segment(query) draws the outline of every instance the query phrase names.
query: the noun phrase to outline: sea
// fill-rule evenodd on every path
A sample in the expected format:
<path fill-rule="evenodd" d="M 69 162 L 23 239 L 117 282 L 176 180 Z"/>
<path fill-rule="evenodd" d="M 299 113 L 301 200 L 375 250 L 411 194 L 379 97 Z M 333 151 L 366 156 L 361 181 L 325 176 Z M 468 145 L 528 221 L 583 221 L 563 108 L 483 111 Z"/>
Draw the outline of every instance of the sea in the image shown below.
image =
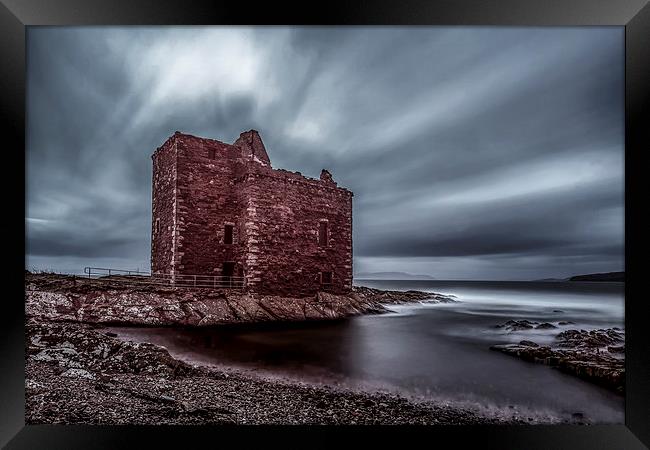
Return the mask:
<path fill-rule="evenodd" d="M 540 282 L 355 280 L 355 284 L 382 289 L 426 291 L 455 296 L 456 303 L 420 303 L 388 306 L 392 313 L 358 316 L 339 320 L 293 324 L 263 324 L 212 327 L 199 329 L 111 327 L 121 338 L 141 342 L 149 342 L 166 347 L 173 356 L 191 363 L 233 368 L 267 377 L 353 389 L 396 393 L 416 401 L 432 401 L 466 408 L 497 417 L 517 416 L 538 423 L 554 423 L 570 421 L 577 417 L 588 423 L 624 423 L 624 397 L 615 393 L 547 366 L 524 361 L 489 349 L 491 345 L 531 340 L 541 344 L 551 343 L 557 334 L 564 329 L 624 328 L 624 283 L 608 282 Z M 509 332 L 495 326 L 512 319 L 553 323 L 557 329 Z M 562 321 L 574 324 L 557 325 Z"/>

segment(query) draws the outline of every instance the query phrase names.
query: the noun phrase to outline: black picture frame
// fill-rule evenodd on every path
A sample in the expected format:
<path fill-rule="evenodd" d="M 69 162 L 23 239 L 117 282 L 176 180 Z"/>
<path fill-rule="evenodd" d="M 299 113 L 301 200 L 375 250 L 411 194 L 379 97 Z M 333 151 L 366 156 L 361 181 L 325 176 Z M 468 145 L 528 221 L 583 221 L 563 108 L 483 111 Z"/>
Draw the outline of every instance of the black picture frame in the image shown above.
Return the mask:
<path fill-rule="evenodd" d="M 273 442 L 293 446 L 341 445 L 344 438 L 361 437 L 367 446 L 372 441 L 399 444 L 409 442 L 459 447 L 538 449 L 633 449 L 650 447 L 650 332 L 645 323 L 644 304 L 647 300 L 640 287 L 643 268 L 641 241 L 647 226 L 642 213 L 642 156 L 648 148 L 649 129 L 646 112 L 650 107 L 650 7 L 647 0 L 487 0 L 335 2 L 295 5 L 284 8 L 277 2 L 260 3 L 165 0 L 55 0 L 0 0 L 0 83 L 2 142 L 5 167 L 1 180 L 6 214 L 1 223 L 5 246 L 2 258 L 5 276 L 1 334 L 1 347 L 0 444 L 12 449 L 27 448 L 116 448 L 182 446 L 199 439 L 211 446 L 226 445 L 226 438 L 234 438 L 233 445 L 242 445 L 253 439 L 264 439 L 263 445 Z M 177 25 L 220 24 L 412 25 L 585 26 L 624 26 L 626 39 L 625 150 L 625 267 L 626 380 L 625 425 L 615 425 L 372 427 L 255 427 L 115 426 L 24 425 L 24 285 L 21 275 L 24 271 L 25 201 L 18 193 L 24 185 L 25 165 L 25 27 L 39 25 Z"/>

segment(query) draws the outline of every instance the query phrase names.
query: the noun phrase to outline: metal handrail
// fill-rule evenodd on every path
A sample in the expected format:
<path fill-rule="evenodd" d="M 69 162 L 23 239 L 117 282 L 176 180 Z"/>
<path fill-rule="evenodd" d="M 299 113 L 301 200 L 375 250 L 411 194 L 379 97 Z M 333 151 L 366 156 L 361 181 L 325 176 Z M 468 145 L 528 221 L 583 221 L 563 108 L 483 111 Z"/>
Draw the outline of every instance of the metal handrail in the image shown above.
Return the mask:
<path fill-rule="evenodd" d="M 138 270 L 129 270 L 108 268 L 88 267 L 84 267 L 84 273 L 89 279 L 116 282 L 133 285 L 149 285 L 175 287 L 204 288 L 221 289 L 243 289 L 245 286 L 245 277 L 238 276 L 196 274 L 179 274 L 155 273 L 145 272 Z"/>
<path fill-rule="evenodd" d="M 101 273 L 98 271 L 105 271 L 109 276 L 113 274 L 124 274 L 131 275 L 133 274 L 150 275 L 150 272 L 140 271 L 139 269 L 133 270 L 129 270 L 109 268 L 89 267 L 84 267 L 84 273 L 90 275 L 92 273 L 97 274 Z"/>

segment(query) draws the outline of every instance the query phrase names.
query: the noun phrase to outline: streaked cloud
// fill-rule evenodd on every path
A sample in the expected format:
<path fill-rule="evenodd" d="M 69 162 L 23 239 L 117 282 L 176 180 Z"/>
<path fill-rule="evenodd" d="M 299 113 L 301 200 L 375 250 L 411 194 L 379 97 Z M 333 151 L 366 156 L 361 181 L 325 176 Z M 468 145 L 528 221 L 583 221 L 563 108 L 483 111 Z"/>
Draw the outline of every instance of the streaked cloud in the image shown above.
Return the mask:
<path fill-rule="evenodd" d="M 27 265 L 68 271 L 88 264 L 148 267 L 151 207 L 151 153 L 176 130 L 232 143 L 242 130 L 259 129 L 274 165 L 317 177 L 323 167 L 330 169 L 338 182 L 354 191 L 354 250 L 356 271 L 408 271 L 443 278 L 526 279 L 623 269 L 624 217 L 623 28 L 373 27 L 35 27 L 28 30 Z"/>

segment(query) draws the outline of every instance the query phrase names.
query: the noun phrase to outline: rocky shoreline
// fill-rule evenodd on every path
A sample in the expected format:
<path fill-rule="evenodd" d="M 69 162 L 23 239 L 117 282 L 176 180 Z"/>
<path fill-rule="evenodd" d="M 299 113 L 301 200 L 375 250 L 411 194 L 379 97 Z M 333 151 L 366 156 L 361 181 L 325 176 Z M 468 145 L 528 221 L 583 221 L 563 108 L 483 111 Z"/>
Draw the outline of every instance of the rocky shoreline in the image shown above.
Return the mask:
<path fill-rule="evenodd" d="M 224 324 L 281 321 L 301 321 L 332 319 L 364 314 L 376 314 L 390 311 L 383 305 L 414 302 L 454 302 L 453 298 L 438 294 L 415 291 L 385 291 L 363 287 L 355 287 L 349 295 L 339 295 L 323 292 L 310 297 L 285 297 L 204 289 L 186 289 L 147 285 L 131 285 L 119 279 L 94 279 L 52 274 L 25 274 L 26 295 L 26 311 L 29 316 L 58 321 L 75 321 L 100 324 L 153 326 L 208 326 Z"/>
<path fill-rule="evenodd" d="M 228 294 L 221 292 L 173 289 L 148 286 L 126 287 L 122 284 L 47 274 L 26 274 L 26 422 L 30 424 L 412 424 L 461 424 L 528 423 L 533 419 L 520 417 L 514 412 L 506 417 L 486 417 L 473 411 L 448 405 L 416 402 L 395 394 L 356 391 L 299 382 L 272 380 L 228 370 L 190 365 L 174 358 L 164 348 L 152 344 L 121 341 L 103 327 L 108 324 L 197 326 L 230 323 L 332 319 L 360 314 L 390 312 L 384 305 L 417 302 L 454 302 L 451 297 L 417 291 L 399 292 L 356 287 L 350 296 L 333 298 L 327 294 L 305 299 L 280 299 L 244 294 Z"/>
<path fill-rule="evenodd" d="M 93 280 L 50 274 L 26 274 L 26 421 L 30 424 L 60 423 L 77 424 L 343 424 L 526 424 L 547 420 L 523 416 L 513 409 L 490 415 L 456 405 L 411 400 L 395 394 L 359 391 L 245 374 L 234 369 L 194 366 L 173 358 L 166 349 L 152 344 L 122 341 L 104 327 L 111 325 L 158 326 L 203 326 L 257 322 L 327 320 L 363 314 L 390 313 L 390 305 L 421 302 L 444 303 L 457 301 L 451 296 L 415 291 L 387 291 L 357 286 L 347 297 L 321 293 L 313 297 L 291 298 L 150 286 L 128 286 L 113 280 Z M 490 348 L 531 361 L 547 364 L 622 393 L 624 389 L 623 333 L 616 329 L 591 331 L 565 330 L 554 346 L 542 346 L 527 340 L 514 344 L 495 345 Z M 512 320 L 498 326 L 506 332 L 553 329 L 571 322 L 554 324 Z M 569 423 L 584 423 L 580 417 Z"/>

